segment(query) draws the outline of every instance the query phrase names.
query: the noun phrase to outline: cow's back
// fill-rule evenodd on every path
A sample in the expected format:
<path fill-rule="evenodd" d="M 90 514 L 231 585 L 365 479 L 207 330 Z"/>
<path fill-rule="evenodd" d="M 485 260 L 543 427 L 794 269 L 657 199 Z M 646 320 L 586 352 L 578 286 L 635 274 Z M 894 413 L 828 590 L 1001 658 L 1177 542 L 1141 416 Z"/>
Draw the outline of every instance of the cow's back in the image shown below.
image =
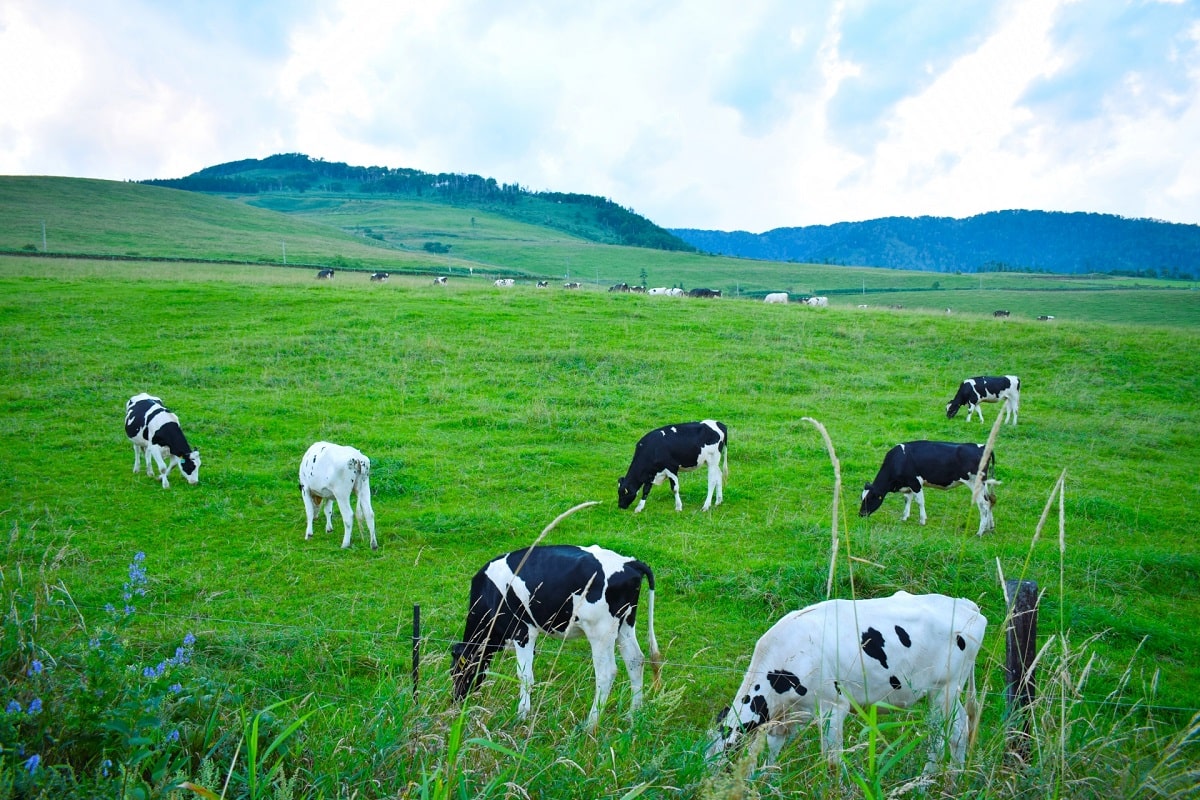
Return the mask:
<path fill-rule="evenodd" d="M 369 459 L 356 448 L 322 441 L 317 441 L 307 450 L 301 461 L 299 469 L 299 480 L 303 487 L 321 494 L 329 489 L 344 476 L 351 484 L 355 484 L 358 474 L 369 474 Z M 360 464 L 359 469 L 354 467 L 355 462 Z"/>

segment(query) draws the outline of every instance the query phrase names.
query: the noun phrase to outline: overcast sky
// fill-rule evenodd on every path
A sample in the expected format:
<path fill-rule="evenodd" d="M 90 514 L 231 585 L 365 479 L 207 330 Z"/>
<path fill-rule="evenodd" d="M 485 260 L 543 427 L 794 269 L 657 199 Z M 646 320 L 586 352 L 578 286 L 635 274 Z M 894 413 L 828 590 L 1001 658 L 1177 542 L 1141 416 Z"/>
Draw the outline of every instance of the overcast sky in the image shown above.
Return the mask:
<path fill-rule="evenodd" d="M 1012 208 L 1100 212 L 1200 224 L 1200 1 L 916 0 L 662 0 L 502 0 L 393 0 L 379 3 L 324 0 L 0 0 L 0 174 L 45 174 L 122 180 L 179 177 L 221 162 L 294 151 L 331 161 L 482 175 L 529 188 L 601 195 L 667 226 L 753 231 L 891 216 L 963 216 Z"/>

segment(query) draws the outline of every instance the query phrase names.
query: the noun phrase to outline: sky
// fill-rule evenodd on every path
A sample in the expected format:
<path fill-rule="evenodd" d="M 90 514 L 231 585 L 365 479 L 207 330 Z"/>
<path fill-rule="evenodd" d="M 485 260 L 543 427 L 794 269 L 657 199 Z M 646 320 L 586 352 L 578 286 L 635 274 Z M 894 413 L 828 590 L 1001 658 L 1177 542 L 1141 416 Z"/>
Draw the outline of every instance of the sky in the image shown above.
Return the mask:
<path fill-rule="evenodd" d="M 475 174 L 531 189 L 600 195 L 667 227 L 751 231 L 897 216 L 963 216 L 1008 209 L 1098 212 L 1200 225 L 1200 0 L 606 0 L 599 2 L 452 0 L 0 0 L 0 175 L 51 175 L 122 180 L 181 177 L 215 164 L 288 152 L 354 165 Z"/>

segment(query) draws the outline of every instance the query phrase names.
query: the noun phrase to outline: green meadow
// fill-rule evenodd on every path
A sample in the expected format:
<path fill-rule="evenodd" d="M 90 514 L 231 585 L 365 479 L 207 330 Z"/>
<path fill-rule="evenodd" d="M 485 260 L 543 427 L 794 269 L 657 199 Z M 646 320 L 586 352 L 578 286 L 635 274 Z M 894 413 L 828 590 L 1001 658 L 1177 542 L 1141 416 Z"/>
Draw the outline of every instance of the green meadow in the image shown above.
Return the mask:
<path fill-rule="evenodd" d="M 461 269 L 446 287 L 419 273 L 373 284 L 352 268 L 318 284 L 310 270 L 261 265 L 0 255 L 3 415 L 0 442 L 4 623 L 0 654 L 0 797 L 771 797 L 775 796 L 1196 797 L 1200 698 L 1200 554 L 1195 547 L 1200 298 L 1185 285 L 1095 277 L 1071 292 L 1066 278 L 1023 277 L 955 276 L 751 262 L 599 246 L 542 230 L 540 240 L 467 240 L 472 225 L 413 219 L 407 241 L 383 242 L 348 232 L 405 216 L 385 208 L 345 225 L 156 188 L 192 203 L 125 248 L 147 256 L 253 259 L 250 248 L 309 231 L 313 264 L 355 259 L 365 268 Z M 732 700 L 758 637 L 785 612 L 825 599 L 830 581 L 834 597 L 882 597 L 901 589 L 972 598 L 990 621 L 977 672 L 985 713 L 965 769 L 922 777 L 925 709 L 848 723 L 843 766 L 826 770 L 813 728 L 804 729 L 773 768 L 753 768 L 754 744 L 728 768 L 707 765 L 702 754 L 717 711 Z M 515 660 L 503 653 L 483 689 L 461 708 L 450 700 L 448 649 L 461 636 L 471 575 L 493 556 L 531 543 L 557 514 L 586 499 L 602 502 L 562 521 L 545 542 L 602 545 L 650 563 L 657 577 L 655 629 L 666 660 L 661 683 L 632 717 L 623 667 L 596 732 L 584 726 L 595 688 L 587 645 L 541 640 L 531 718 L 516 720 Z M 1021 422 L 997 432 L 997 530 L 980 538 L 968 490 L 928 493 L 928 525 L 899 521 L 902 499 L 891 496 L 872 518 L 857 517 L 859 492 L 894 443 L 920 438 L 984 442 L 1000 410 L 985 405 L 987 425 L 944 417 L 959 380 L 988 372 L 1022 377 Z M 616 487 L 639 436 L 660 424 L 708 417 L 730 426 L 729 473 L 724 505 L 703 513 L 704 476 L 684 474 L 682 513 L 659 486 L 640 515 L 616 508 Z M 832 295 L 830 309 L 563 290 L 497 289 L 482 274 L 489 258 L 501 272 L 559 277 L 556 262 L 601 285 L 650 273 L 650 284 L 723 285 L 852 289 L 866 275 L 895 290 L 963 279 L 963 287 L 879 296 Z M 307 541 L 296 479 L 300 455 L 318 438 L 356 446 L 369 456 L 380 549 L 371 552 L 362 529 L 342 551 L 340 528 Z M 1037 701 L 1024 757 L 1011 756 L 1004 696 L 1005 611 L 1001 577 L 1037 580 L 1041 591 Z M 125 400 L 143 390 L 164 398 L 203 457 L 198 486 L 172 472 L 170 489 L 136 473 L 122 426 Z M 76 252 L 117 255 L 111 210 L 98 209 Z M 459 233 L 447 258 L 416 250 L 423 233 Z M 5 224 L 0 245 L 18 251 L 34 236 Z M 216 243 L 183 247 L 207 213 Z M 95 203 L 69 193 L 29 217 Z M 837 452 L 842 492 L 820 433 L 805 417 L 821 422 Z M 413 606 L 420 606 L 419 679 L 413 680 Z M 993 320 L 992 307 L 1012 307 L 1012 318 Z"/>

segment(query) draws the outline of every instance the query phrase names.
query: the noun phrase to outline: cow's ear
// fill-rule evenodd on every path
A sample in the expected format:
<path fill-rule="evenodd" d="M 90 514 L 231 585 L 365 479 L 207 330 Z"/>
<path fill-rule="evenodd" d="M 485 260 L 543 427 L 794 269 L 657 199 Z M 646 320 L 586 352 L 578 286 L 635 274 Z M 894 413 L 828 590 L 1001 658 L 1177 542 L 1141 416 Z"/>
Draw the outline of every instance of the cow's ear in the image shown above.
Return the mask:
<path fill-rule="evenodd" d="M 865 483 L 863 489 L 864 487 L 864 492 L 869 492 L 871 489 L 871 484 L 869 483 Z"/>

